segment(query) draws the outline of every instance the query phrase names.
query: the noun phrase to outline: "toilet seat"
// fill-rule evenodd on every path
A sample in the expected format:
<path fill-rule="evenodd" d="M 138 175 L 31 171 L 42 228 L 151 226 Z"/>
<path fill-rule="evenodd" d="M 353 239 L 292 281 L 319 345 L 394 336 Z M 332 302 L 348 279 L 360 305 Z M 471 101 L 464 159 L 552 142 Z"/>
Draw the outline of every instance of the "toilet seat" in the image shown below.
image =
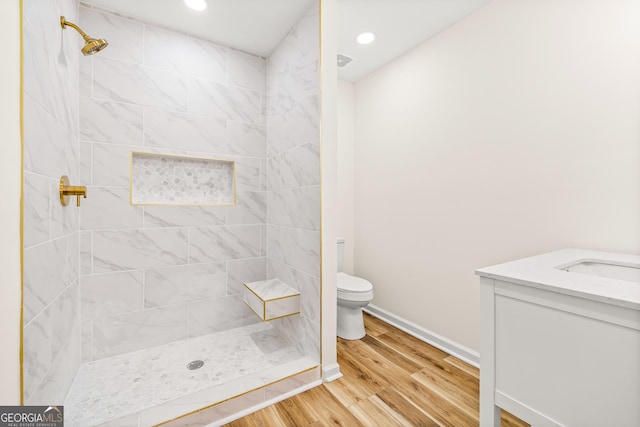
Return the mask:
<path fill-rule="evenodd" d="M 353 276 L 341 272 L 337 274 L 337 294 L 338 298 L 347 301 L 370 301 L 373 297 L 373 285 L 368 281 L 362 278 Z"/>

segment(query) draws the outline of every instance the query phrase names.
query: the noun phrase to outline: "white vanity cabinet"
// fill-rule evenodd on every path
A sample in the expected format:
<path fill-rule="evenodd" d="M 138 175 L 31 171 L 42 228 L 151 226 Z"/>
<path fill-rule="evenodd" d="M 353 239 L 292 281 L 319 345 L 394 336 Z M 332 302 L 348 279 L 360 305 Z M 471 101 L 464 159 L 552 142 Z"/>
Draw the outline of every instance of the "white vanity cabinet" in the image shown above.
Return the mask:
<path fill-rule="evenodd" d="M 480 276 L 481 298 L 480 427 L 500 426 L 500 407 L 534 426 L 617 427 L 640 427 L 640 283 L 574 272 L 571 265 L 596 261 L 628 268 L 640 268 L 640 257 L 634 256 L 568 249 L 478 270 Z"/>

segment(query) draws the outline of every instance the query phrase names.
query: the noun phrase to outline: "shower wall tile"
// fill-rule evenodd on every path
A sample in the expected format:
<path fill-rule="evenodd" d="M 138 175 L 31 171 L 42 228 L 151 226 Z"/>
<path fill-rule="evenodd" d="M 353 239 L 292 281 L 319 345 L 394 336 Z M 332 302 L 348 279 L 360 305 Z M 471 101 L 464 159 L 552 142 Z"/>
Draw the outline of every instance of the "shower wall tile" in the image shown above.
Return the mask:
<path fill-rule="evenodd" d="M 93 360 L 92 349 L 92 320 L 83 320 L 81 323 L 81 359 L 82 363 L 89 362 Z"/>
<path fill-rule="evenodd" d="M 74 134 L 77 130 L 77 90 L 79 57 L 76 44 L 70 40 L 76 41 L 72 34 L 63 34 L 60 29 L 59 22 L 60 12 L 64 12 L 66 16 L 72 17 L 76 14 L 69 8 L 64 7 L 57 10 L 59 5 L 52 9 L 50 3 L 39 10 L 32 9 L 25 14 L 24 36 L 25 46 L 25 51 L 30 53 L 25 56 L 24 79 L 26 92 L 34 97 L 42 107 L 54 117 L 65 129 Z"/>
<path fill-rule="evenodd" d="M 47 81 L 47 77 L 50 69 L 49 65 L 48 50 L 34 27 L 30 22 L 27 13 L 26 4 L 30 4 L 33 2 L 25 2 L 25 9 L 24 13 L 25 19 L 23 25 L 23 50 L 31 53 L 24 56 L 23 72 L 24 86 L 24 92 L 37 101 L 40 105 L 44 105 L 50 111 L 50 104 Z"/>
<path fill-rule="evenodd" d="M 280 114 L 290 110 L 294 106 L 304 99 L 319 92 L 319 42 L 318 13 L 302 18 L 287 36 L 276 51 L 269 57 L 269 77 L 267 82 L 269 93 L 275 97 L 270 106 L 271 113 Z"/>
<path fill-rule="evenodd" d="M 267 256 L 267 227 L 266 225 L 262 225 L 260 226 L 261 230 L 261 256 Z"/>
<path fill-rule="evenodd" d="M 84 61 L 80 61 L 79 70 L 79 95 L 88 97 L 92 96 L 92 74 L 93 66 L 92 57 L 87 57 Z"/>
<path fill-rule="evenodd" d="M 260 187 L 262 191 L 267 191 L 268 189 L 268 162 L 266 158 L 262 158 L 261 161 Z"/>
<path fill-rule="evenodd" d="M 93 148 L 93 144 L 85 142 L 79 142 L 79 178 L 82 183 L 87 186 L 92 184 L 92 166 Z"/>
<path fill-rule="evenodd" d="M 269 192 L 268 204 L 269 208 L 269 215 L 268 220 L 269 224 L 278 225 L 316 231 L 320 230 L 320 186 L 312 186 L 310 187 L 303 187 L 273 191 Z"/>
<path fill-rule="evenodd" d="M 301 294 L 301 314 L 273 321 L 274 326 L 292 342 L 296 344 L 297 349 L 315 360 L 319 360 L 319 336 L 312 320 L 318 320 L 320 311 L 320 248 L 319 237 L 320 221 L 319 94 L 319 28 L 318 3 L 309 9 L 270 56 L 267 62 L 267 102 L 266 109 L 268 166 L 264 168 L 267 174 L 262 180 L 268 191 L 268 224 L 265 238 L 268 257 L 268 277 L 278 279 L 298 289 Z"/>
<path fill-rule="evenodd" d="M 281 154 L 269 158 L 268 177 L 269 190 L 277 190 L 285 188 L 302 187 L 320 184 L 319 173 L 320 169 L 319 140 L 314 142 L 296 147 Z"/>
<path fill-rule="evenodd" d="M 35 390 L 42 379 L 49 369 L 52 362 L 51 335 L 51 323 L 49 310 L 44 310 L 24 328 L 23 334 L 24 374 L 24 387 L 26 391 L 30 391 Z"/>
<path fill-rule="evenodd" d="M 81 358 L 80 330 L 79 321 L 75 323 L 74 330 L 58 356 L 53 362 L 49 370 L 40 383 L 37 390 L 30 392 L 25 389 L 25 405 L 63 405 L 66 396 L 70 388 L 80 364 Z"/>
<path fill-rule="evenodd" d="M 51 223 L 50 210 L 50 180 L 45 177 L 27 172 L 25 172 L 24 181 L 24 245 L 27 247 L 49 240 L 50 236 Z"/>
<path fill-rule="evenodd" d="M 100 56 L 140 63 L 142 62 L 143 46 L 143 25 L 134 21 L 115 16 L 114 15 L 80 6 L 80 19 L 84 28 L 89 28 L 93 37 L 105 39 L 109 42 L 108 48 L 100 52 Z"/>
<path fill-rule="evenodd" d="M 267 277 L 266 260 L 265 256 L 260 258 L 246 259 L 227 261 L 227 294 L 229 295 L 242 293 L 244 289 L 243 284 L 266 279 Z"/>
<path fill-rule="evenodd" d="M 127 145 L 142 145 L 143 117 L 143 108 L 140 106 L 85 97 L 80 97 L 80 139 L 89 141 L 113 143 Z"/>
<path fill-rule="evenodd" d="M 260 124 L 264 126 L 268 125 L 267 124 L 268 104 L 268 95 L 263 93 L 262 95 L 261 93 L 261 111 Z"/>
<path fill-rule="evenodd" d="M 304 333 L 302 330 L 302 321 L 301 323 L 302 316 L 289 316 L 277 319 L 270 321 L 270 322 L 274 327 L 284 338 L 289 344 L 294 345 L 299 353 L 302 348 L 302 341 L 304 338 Z"/>
<path fill-rule="evenodd" d="M 320 279 L 296 269 L 274 259 L 269 259 L 267 267 L 267 277 L 272 278 L 277 278 L 296 289 L 301 295 L 301 313 L 305 316 L 318 323 L 320 322 Z"/>
<path fill-rule="evenodd" d="M 78 333 L 79 316 L 80 294 L 78 281 L 76 280 L 73 285 L 69 286 L 50 306 L 51 322 L 51 345 L 52 357 L 55 359 L 62 350 L 63 347 L 70 337 L 74 330 Z"/>
<path fill-rule="evenodd" d="M 262 58 L 256 56 L 233 50 L 229 50 L 227 55 L 228 67 L 228 76 L 227 83 L 260 92 L 266 92 L 266 61 Z"/>
<path fill-rule="evenodd" d="M 81 219 L 80 228 L 84 230 L 114 229 L 131 228 L 141 228 L 143 223 L 143 211 L 141 207 L 133 206 L 129 205 L 129 190 L 126 188 L 104 187 L 87 187 L 87 199 L 82 201 Z"/>
<path fill-rule="evenodd" d="M 201 264 L 145 270 L 145 287 L 144 300 L 145 308 L 157 307 L 220 297 L 226 295 L 226 286 L 227 276 L 225 263 L 215 263 Z"/>
<path fill-rule="evenodd" d="M 88 274 L 92 274 L 93 270 L 92 265 L 92 233 L 89 231 L 81 231 L 79 234 L 79 256 L 80 270 L 79 274 L 84 275 Z"/>
<path fill-rule="evenodd" d="M 49 52 L 54 72 L 53 74 L 54 80 L 50 81 L 50 89 L 53 93 L 54 108 L 53 115 L 72 135 L 77 135 L 78 129 L 78 104 L 77 100 L 79 95 L 78 90 L 78 75 L 80 55 L 78 55 L 77 34 L 72 34 L 72 32 L 62 32 L 57 29 L 57 33 L 62 35 L 62 40 L 60 44 Z M 59 23 L 59 17 L 57 19 Z"/>
<path fill-rule="evenodd" d="M 72 233 L 78 230 L 79 224 L 79 210 L 77 206 L 75 197 L 69 198 L 67 206 L 63 206 L 59 197 L 59 179 L 50 182 L 51 216 L 51 238 L 57 238 Z M 73 179 L 72 175 L 69 179 Z M 74 184 L 72 180 L 70 184 Z"/>
<path fill-rule="evenodd" d="M 265 192 L 256 192 L 244 191 L 237 193 L 237 202 L 236 206 L 227 207 L 227 224 L 233 225 L 238 224 L 262 224 L 266 222 L 267 212 L 267 198 Z"/>
<path fill-rule="evenodd" d="M 173 306 L 150 309 L 113 316 L 104 317 L 93 320 L 93 348 L 94 360 L 134 351 L 167 343 L 173 341 L 187 338 L 187 306 L 182 304 Z"/>
<path fill-rule="evenodd" d="M 68 286 L 76 280 L 78 273 L 78 235 L 76 233 L 29 248 L 24 250 L 24 322 L 28 323 L 49 304 Z"/>
<path fill-rule="evenodd" d="M 166 227 L 189 226 L 202 226 L 224 224 L 226 223 L 226 207 L 204 206 L 144 206 L 144 227 Z"/>
<path fill-rule="evenodd" d="M 95 273 L 123 270 L 129 270 L 186 264 L 188 251 L 187 236 L 186 230 L 171 228 L 164 229 L 143 229 L 104 231 L 93 231 L 93 267 Z"/>
<path fill-rule="evenodd" d="M 143 270 L 101 274 L 85 276 L 81 278 L 81 306 L 83 322 L 106 316 L 136 311 L 143 309 Z"/>
<path fill-rule="evenodd" d="M 226 131 L 227 125 L 225 120 L 191 114 L 181 113 L 151 108 L 145 109 L 144 125 L 145 130 L 144 145 L 153 147 L 196 151 L 207 153 L 227 153 Z"/>
<path fill-rule="evenodd" d="M 268 136 L 270 155 L 275 155 L 289 149 L 318 139 L 320 134 L 319 127 L 319 99 L 317 94 L 304 100 L 285 113 L 281 114 L 276 114 L 268 116 L 269 126 L 269 134 Z"/>
<path fill-rule="evenodd" d="M 78 280 L 79 268 L 78 209 L 62 209 L 57 192 L 58 181 L 63 174 L 77 181 L 79 177 L 78 120 L 79 64 L 78 40 L 76 31 L 61 31 L 59 18 L 62 14 L 70 20 L 77 22 L 77 2 L 70 0 L 53 0 L 47 1 L 25 0 L 23 4 L 24 76 L 24 208 L 23 221 L 24 231 L 24 300 L 23 304 L 24 346 L 24 394 L 27 401 L 62 402 L 67 389 L 77 370 L 80 356 L 79 340 L 72 336 L 79 318 Z"/>
<path fill-rule="evenodd" d="M 189 81 L 189 112 L 198 114 L 209 115 L 230 120 L 233 120 L 256 124 L 260 124 L 260 93 L 246 89 L 231 86 L 206 80 L 191 78 Z"/>
<path fill-rule="evenodd" d="M 227 130 L 228 146 L 228 153 L 235 154 L 243 156 L 266 157 L 267 136 L 266 127 L 258 125 L 253 125 L 237 122 L 228 122 Z"/>
<path fill-rule="evenodd" d="M 202 263 L 206 262 L 258 257 L 260 252 L 260 225 L 238 225 L 235 226 L 196 227 L 189 229 L 189 263 Z"/>
<path fill-rule="evenodd" d="M 313 58 L 309 54 L 309 58 L 301 57 L 306 60 L 306 63 L 299 64 L 288 61 L 281 63 L 278 62 L 279 58 L 270 59 L 271 70 L 273 70 L 274 77 L 268 82 L 269 88 L 269 96 L 272 100 L 267 111 L 268 114 L 273 115 L 285 114 L 290 111 L 297 105 L 305 99 L 318 93 L 318 78 L 319 62 L 317 56 Z M 289 52 L 280 52 L 280 54 L 288 54 L 297 53 L 291 45 Z"/>
<path fill-rule="evenodd" d="M 301 345 L 301 353 L 311 356 L 314 356 L 319 363 L 320 357 L 320 324 L 312 321 L 304 315 L 301 318 L 302 325 L 301 325 L 304 335 Z"/>
<path fill-rule="evenodd" d="M 267 248 L 269 257 L 280 261 L 303 272 L 319 277 L 320 269 L 320 237 L 319 232 L 292 228 L 269 225 L 268 230 Z"/>
<path fill-rule="evenodd" d="M 23 35 L 24 51 L 30 53 L 24 57 L 23 77 L 24 81 L 24 92 L 30 96 L 46 111 L 53 116 L 56 104 L 54 94 L 51 82 L 56 81 L 56 73 L 53 62 L 50 56 L 51 52 L 47 45 L 47 41 L 42 39 L 34 27 L 29 21 L 29 17 L 25 15 Z M 56 30 L 55 34 L 60 34 L 60 30 Z M 25 114 L 25 120 L 29 115 Z"/>
<path fill-rule="evenodd" d="M 260 322 L 261 321 L 246 305 L 243 301 L 241 295 L 232 295 L 214 299 L 189 303 L 189 337 L 194 337 L 216 332 L 227 330 Z"/>
<path fill-rule="evenodd" d="M 78 176 L 78 157 L 77 140 L 51 115 L 27 94 L 24 98 L 24 128 L 25 170 L 58 179 L 63 174 L 70 176 Z"/>
<path fill-rule="evenodd" d="M 165 108 L 178 111 L 186 111 L 187 101 L 187 79 L 179 75 L 140 65 L 102 57 L 93 57 L 93 94 L 95 98 L 131 103 L 146 106 Z"/>
<path fill-rule="evenodd" d="M 129 187 L 131 160 L 131 151 L 139 150 L 139 147 L 126 146 L 122 145 L 103 144 L 93 143 L 92 174 L 92 184 L 95 186 L 106 186 Z"/>
<path fill-rule="evenodd" d="M 261 191 L 261 159 L 244 157 L 244 158 L 236 158 L 236 183 L 238 191 Z"/>
<path fill-rule="evenodd" d="M 56 1 L 49 1 L 25 0 L 23 3 L 23 14 L 25 18 L 33 28 L 34 33 L 43 44 L 44 47 L 50 50 L 57 48 L 59 49 L 62 38 L 59 20 L 60 11 L 58 10 L 59 6 Z M 71 21 L 74 17 L 73 15 L 66 14 L 65 16 Z M 65 10 L 66 13 L 72 10 Z"/>
<path fill-rule="evenodd" d="M 185 75 L 224 83 L 226 75 L 226 49 L 209 42 L 151 26 L 146 25 L 144 37 L 145 46 L 144 53 L 144 64 L 150 66 Z"/>

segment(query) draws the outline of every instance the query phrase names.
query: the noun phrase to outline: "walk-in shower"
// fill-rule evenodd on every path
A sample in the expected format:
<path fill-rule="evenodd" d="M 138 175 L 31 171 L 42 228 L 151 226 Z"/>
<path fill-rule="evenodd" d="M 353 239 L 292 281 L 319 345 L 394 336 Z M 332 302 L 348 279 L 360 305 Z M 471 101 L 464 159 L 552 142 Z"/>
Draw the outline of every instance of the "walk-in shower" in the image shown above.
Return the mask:
<path fill-rule="evenodd" d="M 188 35 L 188 30 L 171 30 L 100 6 L 69 0 L 24 0 L 24 209 L 23 396 L 25 405 L 65 405 L 65 426 L 185 424 L 185 415 L 213 422 L 320 382 L 320 341 L 319 2 L 307 0 L 267 57 Z M 88 190 L 81 206 L 60 204 L 58 189 L 61 175 Z M 77 38 L 63 35 L 58 23 L 79 30 L 87 43 L 79 56 Z M 284 308 L 275 303 L 271 282 L 288 293 Z M 105 38 L 94 40 L 62 16 Z M 271 315 L 257 316 L 256 305 Z M 244 302 L 250 296 L 254 311 Z"/>

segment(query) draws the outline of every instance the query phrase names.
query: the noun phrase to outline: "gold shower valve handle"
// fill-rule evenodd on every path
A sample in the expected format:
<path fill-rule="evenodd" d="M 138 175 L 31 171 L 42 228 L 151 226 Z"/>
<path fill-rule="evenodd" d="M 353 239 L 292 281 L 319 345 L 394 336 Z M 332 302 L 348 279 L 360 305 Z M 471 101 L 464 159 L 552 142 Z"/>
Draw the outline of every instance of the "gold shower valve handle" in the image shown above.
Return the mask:
<path fill-rule="evenodd" d="M 80 196 L 86 198 L 86 186 L 70 186 L 68 177 L 64 174 L 60 179 L 59 191 L 61 204 L 65 207 L 68 203 L 68 198 L 71 196 L 77 196 L 77 206 L 80 207 Z"/>

